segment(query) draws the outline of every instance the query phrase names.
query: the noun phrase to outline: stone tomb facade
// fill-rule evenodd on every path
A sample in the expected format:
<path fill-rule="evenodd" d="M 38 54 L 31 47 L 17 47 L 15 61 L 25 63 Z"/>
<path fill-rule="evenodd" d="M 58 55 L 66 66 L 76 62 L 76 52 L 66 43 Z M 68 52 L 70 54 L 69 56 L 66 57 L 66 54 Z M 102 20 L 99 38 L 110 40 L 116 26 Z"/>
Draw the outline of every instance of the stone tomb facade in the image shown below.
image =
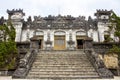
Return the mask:
<path fill-rule="evenodd" d="M 84 16 L 74 17 L 70 15 L 65 16 L 57 15 L 59 16 L 54 16 L 50 15 L 46 17 L 36 16 L 34 16 L 34 20 L 30 19 L 32 18 L 30 17 L 29 16 L 26 22 L 23 17 L 25 14 L 22 9 L 16 10 L 12 9 L 14 10 L 7 10 L 8 16 L 9 14 L 9 19 L 11 19 L 14 26 L 16 30 L 16 42 L 33 42 L 35 41 L 39 48 L 39 49 L 44 50 L 48 49 L 59 50 L 64 50 L 68 49 L 72 50 L 77 49 L 84 49 L 84 44 L 85 40 L 89 39 L 93 39 L 94 42 L 104 42 L 105 38 L 104 39 L 104 34 L 105 36 L 107 31 L 109 36 L 110 35 L 111 39 L 112 37 L 114 41 L 117 41 L 113 34 L 114 31 L 109 32 L 109 28 L 108 26 L 110 25 L 109 20 L 110 15 L 112 14 L 112 10 L 109 11 L 105 10 L 97 10 L 97 12 L 95 14 L 96 18 L 94 19 L 93 19 L 89 16 L 88 20 L 86 20 Z"/>

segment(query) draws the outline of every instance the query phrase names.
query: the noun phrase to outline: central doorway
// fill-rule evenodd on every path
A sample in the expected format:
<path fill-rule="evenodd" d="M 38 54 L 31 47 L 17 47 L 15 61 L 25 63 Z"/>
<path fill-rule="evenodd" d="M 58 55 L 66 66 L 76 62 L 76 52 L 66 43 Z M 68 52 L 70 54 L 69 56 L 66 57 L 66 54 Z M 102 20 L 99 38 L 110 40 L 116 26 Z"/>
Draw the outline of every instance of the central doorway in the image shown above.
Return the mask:
<path fill-rule="evenodd" d="M 54 50 L 65 50 L 65 36 L 54 36 Z"/>
<path fill-rule="evenodd" d="M 40 39 L 39 42 L 39 49 L 42 49 L 42 39 Z"/>
<path fill-rule="evenodd" d="M 77 43 L 76 48 L 79 49 L 83 49 L 84 47 L 84 41 L 86 37 L 87 36 L 76 36 L 76 45 Z"/>
<path fill-rule="evenodd" d="M 77 39 L 77 49 L 83 49 L 83 39 Z"/>
<path fill-rule="evenodd" d="M 43 49 L 43 36 L 37 36 L 38 40 L 39 39 L 38 43 L 39 47 L 39 49 Z"/>

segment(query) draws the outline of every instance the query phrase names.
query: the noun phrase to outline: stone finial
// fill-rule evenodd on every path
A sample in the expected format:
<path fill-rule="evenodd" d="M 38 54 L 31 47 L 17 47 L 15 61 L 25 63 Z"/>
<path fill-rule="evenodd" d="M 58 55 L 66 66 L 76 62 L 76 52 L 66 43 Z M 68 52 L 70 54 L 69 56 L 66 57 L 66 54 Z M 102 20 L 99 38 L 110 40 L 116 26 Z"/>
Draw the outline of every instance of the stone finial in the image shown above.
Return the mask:
<path fill-rule="evenodd" d="M 32 22 L 31 16 L 29 16 L 27 20 L 28 22 Z"/>
<path fill-rule="evenodd" d="M 18 8 L 20 9 L 16 9 L 8 10 L 7 8 L 7 13 L 10 15 L 12 15 L 17 12 L 22 13 L 24 16 L 25 14 L 23 11 L 23 9 Z"/>
<path fill-rule="evenodd" d="M 2 23 L 3 25 L 5 20 L 3 16 L 0 18 L 0 26 Z"/>

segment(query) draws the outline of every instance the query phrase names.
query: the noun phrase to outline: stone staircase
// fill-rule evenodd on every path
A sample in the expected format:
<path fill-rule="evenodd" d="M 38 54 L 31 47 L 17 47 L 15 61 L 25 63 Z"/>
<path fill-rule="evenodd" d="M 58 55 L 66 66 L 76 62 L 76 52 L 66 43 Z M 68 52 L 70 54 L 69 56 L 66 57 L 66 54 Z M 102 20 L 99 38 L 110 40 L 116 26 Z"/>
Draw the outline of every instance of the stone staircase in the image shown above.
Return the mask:
<path fill-rule="evenodd" d="M 61 80 L 65 79 L 65 80 L 69 79 L 67 80 L 71 80 L 78 79 L 76 80 L 82 79 L 95 78 L 99 78 L 99 75 L 98 74 L 87 58 L 86 54 L 82 51 L 40 51 L 37 55 L 37 56 L 34 63 L 33 64 L 33 65 L 26 78 L 29 79 L 40 79 L 51 80 L 49 79 L 56 80 Z"/>

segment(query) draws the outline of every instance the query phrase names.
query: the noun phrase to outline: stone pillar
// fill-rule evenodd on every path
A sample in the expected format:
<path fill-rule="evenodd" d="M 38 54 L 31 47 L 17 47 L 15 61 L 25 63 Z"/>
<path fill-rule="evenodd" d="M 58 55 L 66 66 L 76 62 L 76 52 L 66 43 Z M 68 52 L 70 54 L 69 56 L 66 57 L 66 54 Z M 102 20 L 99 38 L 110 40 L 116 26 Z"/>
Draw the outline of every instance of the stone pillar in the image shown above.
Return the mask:
<path fill-rule="evenodd" d="M 16 36 L 15 41 L 17 42 L 21 42 L 22 29 L 22 25 L 23 27 L 22 22 L 15 23 L 15 21 L 13 24 L 16 31 Z"/>
<path fill-rule="evenodd" d="M 8 16 L 8 18 L 12 23 L 16 31 L 16 36 L 15 41 L 17 42 L 21 42 L 22 29 L 23 25 L 23 20 L 24 22 L 23 16 L 25 16 L 25 14 L 22 9 L 15 9 L 11 10 L 7 10 Z"/>

